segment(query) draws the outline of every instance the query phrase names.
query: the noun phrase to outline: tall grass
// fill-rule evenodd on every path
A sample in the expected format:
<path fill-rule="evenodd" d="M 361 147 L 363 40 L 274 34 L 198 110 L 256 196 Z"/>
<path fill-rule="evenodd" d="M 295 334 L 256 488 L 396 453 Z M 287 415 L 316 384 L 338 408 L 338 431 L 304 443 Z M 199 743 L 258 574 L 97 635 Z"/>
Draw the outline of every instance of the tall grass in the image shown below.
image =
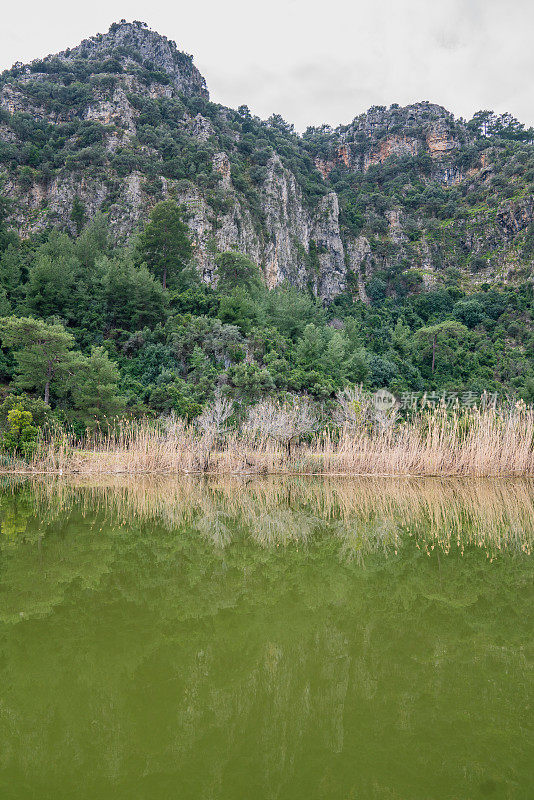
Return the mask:
<path fill-rule="evenodd" d="M 520 402 L 500 409 L 495 406 L 447 409 L 443 406 L 423 408 L 403 421 L 394 414 L 374 418 L 365 402 L 353 399 L 344 413 L 341 402 L 337 419 L 319 424 L 309 407 L 288 408 L 269 400 L 257 405 L 240 426 L 231 427 L 217 415 L 204 415 L 201 425 L 189 425 L 173 417 L 158 420 L 122 421 L 107 430 L 90 431 L 81 440 L 63 430 L 50 430 L 42 434 L 32 458 L 25 464 L 19 460 L 0 459 L 0 472 L 22 471 L 67 474 L 173 474 L 204 473 L 229 474 L 258 473 L 262 474 L 291 473 L 327 475 L 498 476 L 534 476 L 534 410 Z"/>

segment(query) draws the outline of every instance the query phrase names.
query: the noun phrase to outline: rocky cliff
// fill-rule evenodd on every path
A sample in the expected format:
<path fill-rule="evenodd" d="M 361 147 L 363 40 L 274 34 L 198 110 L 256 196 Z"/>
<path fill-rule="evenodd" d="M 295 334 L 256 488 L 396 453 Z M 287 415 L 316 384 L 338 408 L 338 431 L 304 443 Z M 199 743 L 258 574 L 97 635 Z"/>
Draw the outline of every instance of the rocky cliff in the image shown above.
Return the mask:
<path fill-rule="evenodd" d="M 215 255 L 235 247 L 260 263 L 269 287 L 287 280 L 328 300 L 348 290 L 365 301 L 415 291 L 440 282 L 495 283 L 531 277 L 534 246 L 534 148 L 524 137 L 488 136 L 475 124 L 456 120 L 445 108 L 425 102 L 406 107 L 376 107 L 336 130 L 324 126 L 299 136 L 279 116 L 262 123 L 243 106 L 237 112 L 210 102 L 205 82 L 190 58 L 173 43 L 139 23 L 120 23 L 74 48 L 25 66 L 18 64 L 0 76 L 0 173 L 3 193 L 11 200 L 11 223 L 23 237 L 52 226 L 75 231 L 99 211 L 107 213 L 116 241 L 124 241 L 138 229 L 157 200 L 173 197 L 187 208 L 198 267 L 206 281 L 216 280 Z"/>

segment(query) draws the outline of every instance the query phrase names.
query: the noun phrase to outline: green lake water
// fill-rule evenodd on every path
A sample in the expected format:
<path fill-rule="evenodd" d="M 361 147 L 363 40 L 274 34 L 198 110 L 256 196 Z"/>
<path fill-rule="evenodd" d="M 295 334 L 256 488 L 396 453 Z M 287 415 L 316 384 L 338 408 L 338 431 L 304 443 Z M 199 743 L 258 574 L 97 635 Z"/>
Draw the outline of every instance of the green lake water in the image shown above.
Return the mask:
<path fill-rule="evenodd" d="M 455 800 L 534 799 L 532 710 L 534 485 L 522 482 L 369 480 L 112 480 L 99 484 L 4 479 L 0 484 L 0 800 L 202 799 Z"/>

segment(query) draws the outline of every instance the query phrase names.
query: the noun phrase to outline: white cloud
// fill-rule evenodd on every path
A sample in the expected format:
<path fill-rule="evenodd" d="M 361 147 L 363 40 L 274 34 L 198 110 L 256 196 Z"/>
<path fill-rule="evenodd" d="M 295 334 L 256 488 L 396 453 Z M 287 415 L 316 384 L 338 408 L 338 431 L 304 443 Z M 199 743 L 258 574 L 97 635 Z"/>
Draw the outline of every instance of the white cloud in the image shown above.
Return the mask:
<path fill-rule="evenodd" d="M 146 20 L 149 26 L 175 40 L 180 48 L 192 53 L 209 86 L 213 100 L 235 107 L 245 102 L 260 117 L 277 111 L 302 130 L 309 124 L 344 124 L 373 104 L 407 103 L 425 99 L 444 105 L 456 114 L 468 117 L 479 108 L 507 109 L 527 124 L 534 124 L 534 101 L 530 80 L 534 65 L 534 52 L 531 41 L 534 19 L 534 4 L 529 0 L 385 0 L 373 4 L 371 0 L 329 0 L 272 0 L 269 4 L 243 0 L 231 0 L 173 5 L 155 0 L 148 7 L 144 0 L 96 0 L 89 6 L 75 6 L 65 0 L 53 0 L 47 4 L 29 0 L 23 5 L 10 4 L 2 11 L 3 23 L 0 33 L 0 67 L 9 67 L 15 60 L 27 61 L 77 43 L 82 38 L 107 29 L 110 23 L 121 18 Z"/>

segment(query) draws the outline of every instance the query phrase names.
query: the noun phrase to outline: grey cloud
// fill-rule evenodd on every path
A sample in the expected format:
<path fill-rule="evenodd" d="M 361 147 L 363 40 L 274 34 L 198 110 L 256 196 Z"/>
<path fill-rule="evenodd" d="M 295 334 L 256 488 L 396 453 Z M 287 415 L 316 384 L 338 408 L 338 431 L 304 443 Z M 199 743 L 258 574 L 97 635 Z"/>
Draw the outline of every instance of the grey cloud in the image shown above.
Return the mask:
<path fill-rule="evenodd" d="M 36 0 L 26 0 L 25 4 L 11 4 L 3 10 L 3 25 L 0 31 L 0 67 L 8 67 L 16 60 L 28 60 L 76 43 L 83 37 L 106 29 L 111 22 L 122 17 L 144 19 L 153 28 L 176 40 L 179 47 L 193 54 L 208 83 L 213 100 L 235 107 L 244 102 L 262 118 L 276 111 L 302 130 L 310 124 L 344 124 L 373 104 L 407 103 L 425 99 L 444 105 L 456 114 L 468 117 L 479 108 L 509 110 L 527 124 L 534 124 L 534 105 L 530 79 L 534 66 L 534 52 L 531 41 L 534 24 L 533 0 L 386 0 L 373 4 L 368 0 L 330 0 L 327 7 L 322 0 L 270 0 L 269 6 L 250 0 L 206 0 L 202 3 L 174 5 L 156 0 L 147 7 L 146 0 L 94 0 L 90 7 L 76 7 L 66 0 L 52 0 L 46 6 Z"/>

